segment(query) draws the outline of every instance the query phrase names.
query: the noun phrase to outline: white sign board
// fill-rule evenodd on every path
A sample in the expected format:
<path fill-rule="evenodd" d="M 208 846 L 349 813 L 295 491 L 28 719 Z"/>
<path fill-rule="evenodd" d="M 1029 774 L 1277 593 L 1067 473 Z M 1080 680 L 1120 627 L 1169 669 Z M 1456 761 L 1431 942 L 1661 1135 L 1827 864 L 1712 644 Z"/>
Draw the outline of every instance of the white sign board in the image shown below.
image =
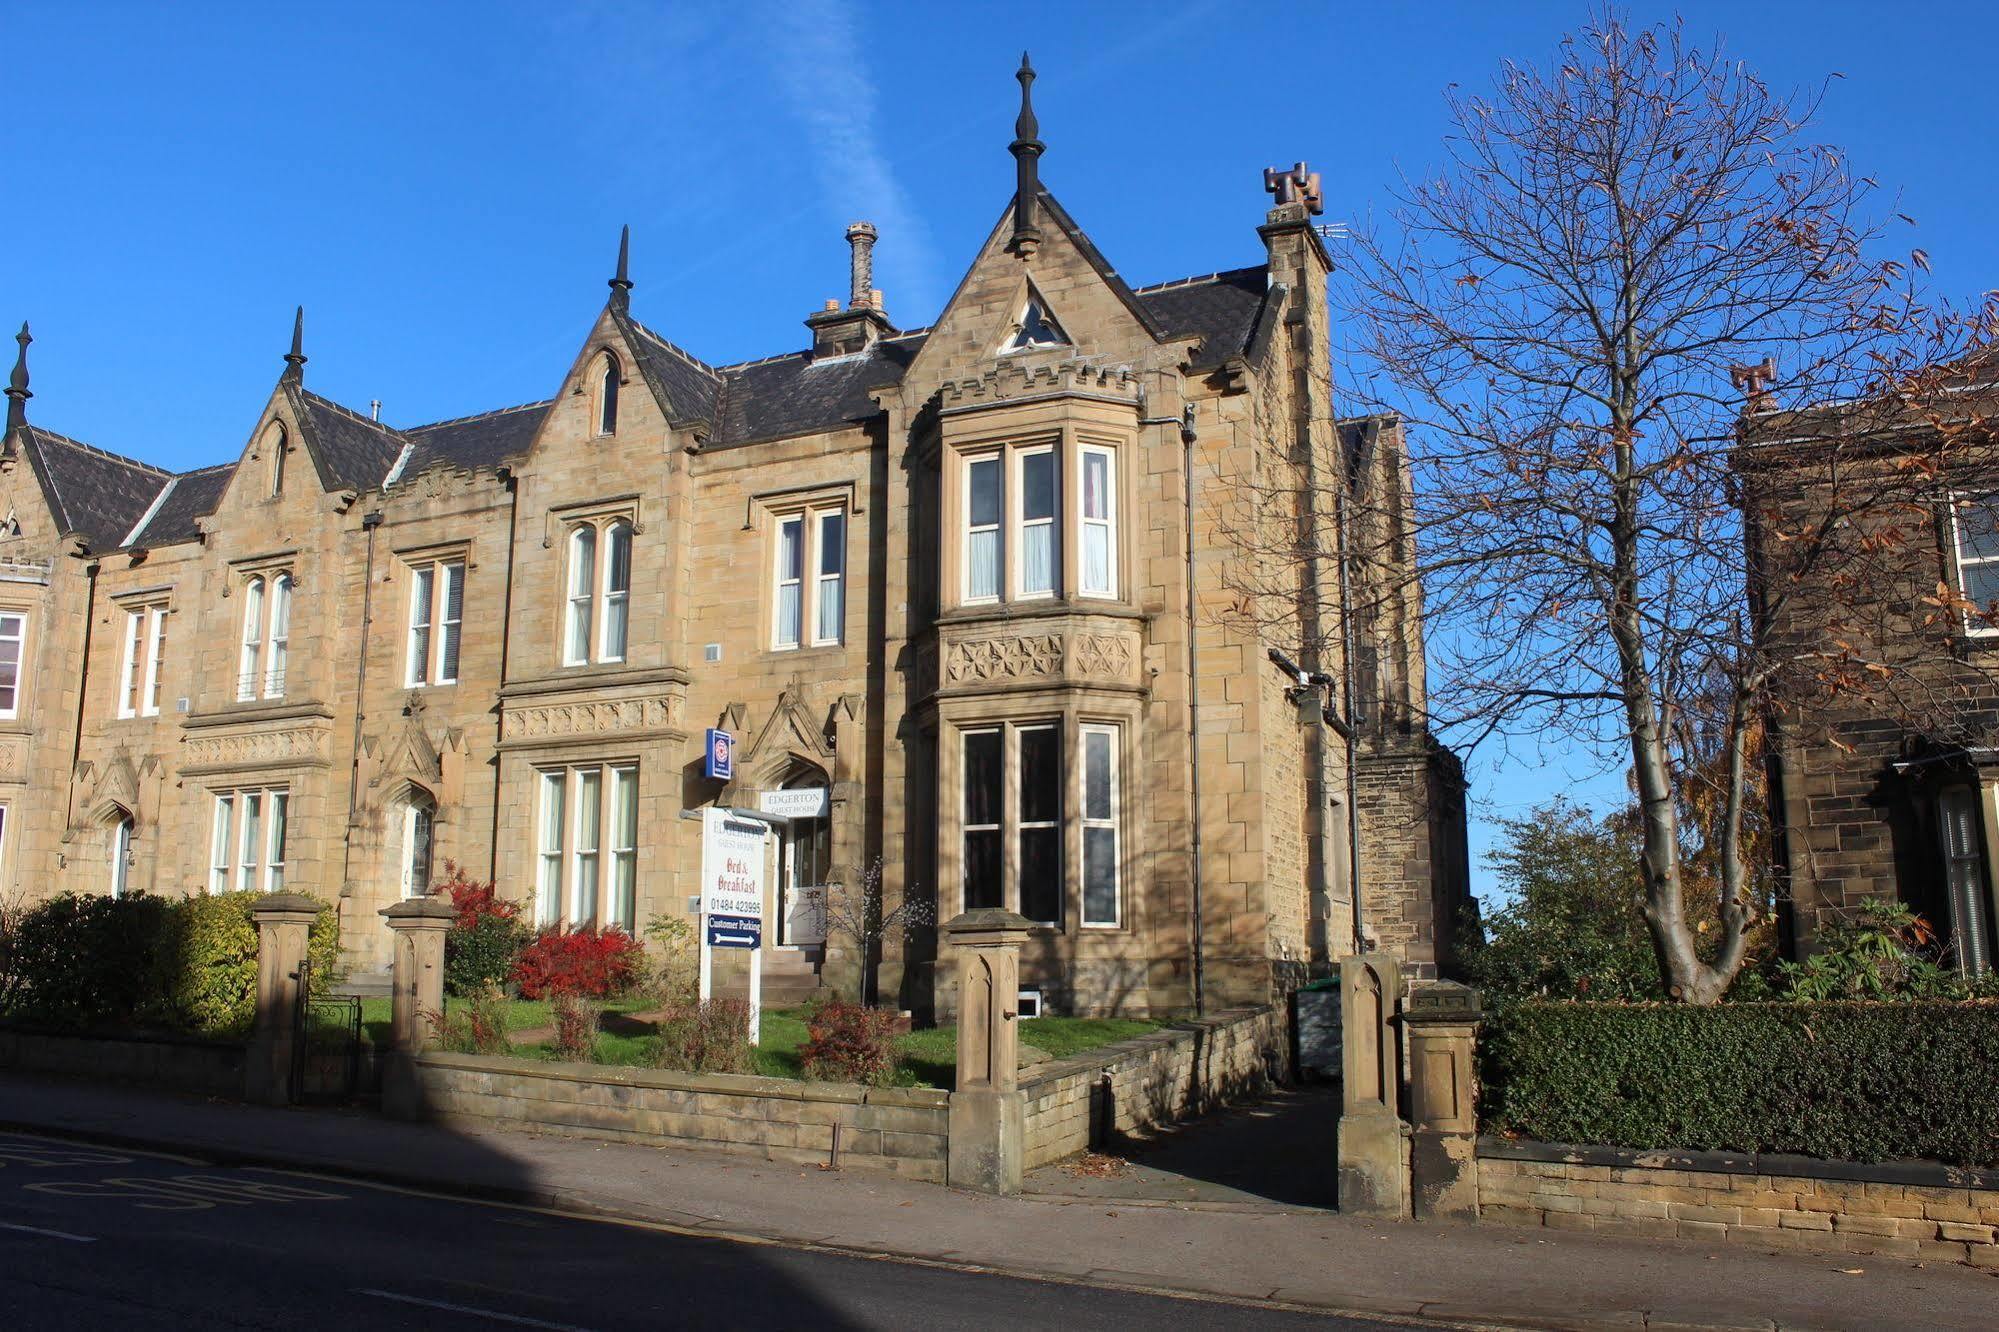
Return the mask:
<path fill-rule="evenodd" d="M 758 798 L 761 813 L 786 820 L 811 819 L 825 816 L 828 806 L 828 792 L 826 788 L 788 788 L 762 792 Z"/>
<path fill-rule="evenodd" d="M 766 881 L 765 825 L 710 807 L 703 810 L 702 887 L 702 914 L 763 919 Z"/>

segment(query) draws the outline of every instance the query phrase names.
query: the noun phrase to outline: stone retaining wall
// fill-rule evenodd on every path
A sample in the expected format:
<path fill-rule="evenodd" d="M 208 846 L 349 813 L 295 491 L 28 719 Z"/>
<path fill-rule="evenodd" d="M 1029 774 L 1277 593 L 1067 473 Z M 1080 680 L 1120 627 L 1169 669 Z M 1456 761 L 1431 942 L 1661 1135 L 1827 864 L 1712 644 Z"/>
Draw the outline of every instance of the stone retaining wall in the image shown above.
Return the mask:
<path fill-rule="evenodd" d="M 1180 1022 L 1158 1031 L 1022 1070 L 1021 1089 L 1026 1099 L 1025 1168 L 1030 1170 L 1087 1150 L 1115 1136 L 1137 1134 L 1196 1115 L 1290 1075 L 1289 1017 L 1283 1008 L 1262 1007 Z"/>
<path fill-rule="evenodd" d="M 245 1045 L 176 1037 L 108 1037 L 55 1034 L 0 1028 L 0 1069 L 48 1073 L 113 1081 L 141 1083 L 151 1087 L 239 1099 L 245 1094 Z"/>
<path fill-rule="evenodd" d="M 878 1088 L 746 1076 L 693 1074 L 430 1051 L 415 1057 L 414 1072 L 422 1116 L 438 1123 L 481 1122 L 653 1145 L 697 1146 L 795 1164 L 883 1170 L 927 1182 L 945 1182 L 949 1094 L 932 1089 Z"/>
<path fill-rule="evenodd" d="M 1479 1143 L 1480 1215 L 1487 1221 L 1618 1235 L 1740 1242 L 1772 1249 L 1870 1253 L 1999 1268 L 1999 1171 L 1978 1171 L 1918 1163 L 1873 1166 L 1766 1155 L 1634 1151 L 1483 1139 Z"/>

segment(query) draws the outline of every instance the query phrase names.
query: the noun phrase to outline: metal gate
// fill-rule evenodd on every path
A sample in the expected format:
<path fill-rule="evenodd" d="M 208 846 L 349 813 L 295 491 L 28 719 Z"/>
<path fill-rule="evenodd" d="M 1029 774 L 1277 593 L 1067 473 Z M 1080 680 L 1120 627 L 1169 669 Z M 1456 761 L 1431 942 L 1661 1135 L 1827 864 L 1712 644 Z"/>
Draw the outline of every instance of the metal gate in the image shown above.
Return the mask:
<path fill-rule="evenodd" d="M 303 960 L 294 976 L 298 983 L 294 1008 L 289 1087 L 293 1104 L 345 1102 L 356 1097 L 361 1089 L 364 1048 L 362 1037 L 363 1001 L 357 996 L 312 996 L 312 959 Z"/>

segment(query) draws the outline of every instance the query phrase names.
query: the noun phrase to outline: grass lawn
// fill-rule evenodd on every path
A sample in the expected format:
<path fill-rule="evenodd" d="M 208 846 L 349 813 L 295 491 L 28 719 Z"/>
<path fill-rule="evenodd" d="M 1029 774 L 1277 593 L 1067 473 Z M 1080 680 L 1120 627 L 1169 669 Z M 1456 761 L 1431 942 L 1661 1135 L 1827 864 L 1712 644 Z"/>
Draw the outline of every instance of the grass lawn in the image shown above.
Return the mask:
<path fill-rule="evenodd" d="M 1161 1024 L 1151 1020 L 1044 1017 L 1021 1022 L 1021 1041 L 1058 1059 L 1156 1030 Z M 956 1029 L 949 1026 L 914 1031 L 898 1039 L 900 1054 L 896 1085 L 949 1088 L 954 1080 Z M 756 1071 L 764 1076 L 797 1079 L 805 1077 L 798 1051 L 808 1038 L 806 1008 L 765 1009 L 761 1019 L 761 1039 L 755 1053 Z M 610 1065 L 648 1066 L 653 1038 L 649 1032 L 631 1033 L 607 1030 L 598 1035 L 594 1062 Z M 546 1001 L 511 1000 L 507 1004 L 506 1025 L 509 1033 L 553 1026 L 552 1006 Z M 363 1023 L 372 1040 L 386 1041 L 390 1020 L 390 999 L 382 997 L 363 1001 Z M 650 1000 L 632 998 L 605 1003 L 606 1017 L 647 1010 Z M 547 1042 L 516 1045 L 515 1055 L 530 1058 L 552 1058 Z M 447 998 L 447 1012 L 456 1010 L 462 1001 Z"/>

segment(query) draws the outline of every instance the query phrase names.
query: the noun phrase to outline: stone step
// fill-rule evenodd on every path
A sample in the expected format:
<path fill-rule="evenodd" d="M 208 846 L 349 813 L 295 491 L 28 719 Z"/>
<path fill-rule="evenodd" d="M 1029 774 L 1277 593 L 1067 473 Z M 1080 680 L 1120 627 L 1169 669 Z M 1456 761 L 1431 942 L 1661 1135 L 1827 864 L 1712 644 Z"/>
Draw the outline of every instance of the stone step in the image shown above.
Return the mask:
<path fill-rule="evenodd" d="M 391 996 L 393 989 L 391 972 L 386 971 L 360 973 L 351 973 L 329 991 L 334 995 L 368 998 Z"/>

